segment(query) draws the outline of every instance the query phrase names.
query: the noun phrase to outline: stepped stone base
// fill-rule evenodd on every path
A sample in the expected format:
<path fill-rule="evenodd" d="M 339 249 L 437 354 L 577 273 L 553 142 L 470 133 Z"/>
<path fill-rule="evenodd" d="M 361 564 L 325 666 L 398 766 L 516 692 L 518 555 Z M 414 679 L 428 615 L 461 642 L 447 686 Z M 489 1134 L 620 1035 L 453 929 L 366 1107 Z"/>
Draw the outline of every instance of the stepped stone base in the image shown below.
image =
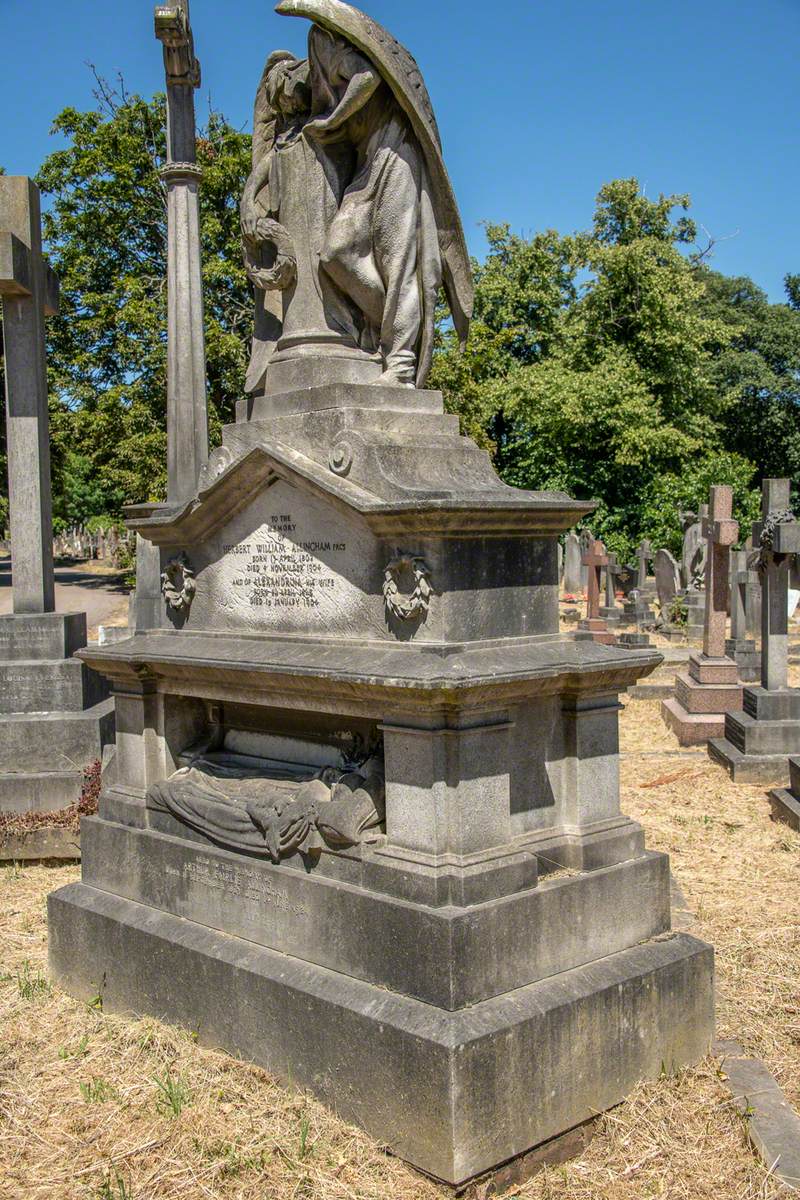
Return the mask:
<path fill-rule="evenodd" d="M 713 1032 L 713 950 L 685 934 L 666 936 L 456 1011 L 446 1010 L 82 884 L 72 884 L 49 896 L 50 972 L 69 992 L 85 999 L 101 993 L 105 1011 L 150 1014 L 196 1031 L 201 1042 L 255 1061 L 277 1076 L 309 1089 L 341 1115 L 379 1137 L 392 1151 L 436 1178 L 457 1186 L 581 1123 L 622 1100 L 637 1081 L 695 1060 L 707 1052 Z"/>
<path fill-rule="evenodd" d="M 53 712 L 29 714 L 7 714 L 0 716 L 0 772 L 9 773 L 25 771 L 37 774 L 54 770 L 64 771 L 84 766 L 102 757 L 103 746 L 114 739 L 114 701 L 110 698 L 82 712 Z"/>
<path fill-rule="evenodd" d="M 104 747 L 115 740 L 115 710 L 107 680 L 72 655 L 86 644 L 86 613 L 46 613 L 0 616 L 0 813 L 50 813 L 71 806 L 80 798 L 84 768 L 103 757 Z M 57 826 L 42 826 L 17 834 L 7 833 L 0 839 L 0 859 L 75 858 L 80 856 L 78 834 Z"/>
<path fill-rule="evenodd" d="M 635 632 L 621 633 L 617 640 L 619 646 L 624 649 L 639 649 L 651 647 L 651 641 L 649 635 L 645 633 Z"/>
<path fill-rule="evenodd" d="M 709 739 L 707 747 L 709 757 L 724 768 L 734 782 L 741 783 L 768 784 L 787 784 L 789 777 L 788 759 L 786 755 L 774 754 L 746 754 L 739 750 L 724 738 Z"/>
<path fill-rule="evenodd" d="M 64 770 L 24 773 L 10 772 L 0 773 L 0 812 L 11 813 L 50 812 L 69 807 L 80 798 L 83 780 L 82 770 Z"/>
<path fill-rule="evenodd" d="M 732 778 L 739 782 L 770 783 L 785 786 L 789 781 L 789 756 L 800 754 L 800 688 L 769 691 L 759 686 L 744 688 L 744 712 L 727 714 L 723 738 L 709 745 L 709 755 L 727 769 Z"/>
<path fill-rule="evenodd" d="M 689 712 L 673 697 L 661 702 L 661 715 L 664 722 L 676 736 L 680 745 L 684 746 L 699 745 L 713 738 L 720 738 L 724 732 L 724 714 L 701 714 Z"/>
<path fill-rule="evenodd" d="M 79 860 L 81 856 L 79 832 L 62 827 L 43 827 L 6 836 L 0 843 L 0 861 L 19 862 L 41 860 Z"/>
<path fill-rule="evenodd" d="M 587 618 L 579 622 L 576 637 L 582 640 L 591 640 L 602 644 L 615 645 L 617 640 L 615 634 L 609 630 L 604 619 Z"/>
<path fill-rule="evenodd" d="M 688 672 L 679 672 L 676 677 L 674 697 L 662 703 L 662 718 L 678 739 L 680 745 L 696 745 L 713 738 L 721 738 L 725 731 L 725 713 L 741 711 L 743 704 L 743 690 L 737 679 L 736 663 L 726 658 L 710 658 L 703 654 L 691 653 Z"/>

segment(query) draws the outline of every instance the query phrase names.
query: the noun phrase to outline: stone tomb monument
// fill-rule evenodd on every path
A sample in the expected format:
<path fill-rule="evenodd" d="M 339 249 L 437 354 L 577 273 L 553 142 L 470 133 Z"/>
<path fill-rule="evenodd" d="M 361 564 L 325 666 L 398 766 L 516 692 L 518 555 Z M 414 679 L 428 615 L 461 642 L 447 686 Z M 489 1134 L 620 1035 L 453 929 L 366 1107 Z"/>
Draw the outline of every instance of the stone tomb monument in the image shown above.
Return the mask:
<path fill-rule="evenodd" d="M 762 484 L 762 519 L 753 526 L 753 543 L 760 548 L 759 570 L 762 580 L 761 686 L 744 687 L 744 712 L 726 714 L 723 738 L 708 741 L 709 755 L 723 765 L 737 782 L 760 782 L 786 785 L 789 781 L 789 756 L 800 753 L 800 689 L 788 687 L 788 585 L 791 560 L 800 550 L 800 526 L 793 516 L 790 505 L 790 481 L 786 479 L 765 479 Z"/>
<path fill-rule="evenodd" d="M 710 490 L 709 518 L 704 520 L 703 529 L 707 542 L 705 577 L 706 598 L 703 654 L 691 653 L 687 673 L 677 673 L 674 696 L 662 702 L 662 718 L 676 735 L 681 745 L 695 745 L 724 734 L 726 713 L 741 711 L 743 702 L 736 661 L 725 655 L 729 580 L 729 562 L 730 548 L 738 538 L 738 523 L 732 519 L 733 492 L 730 486 L 712 486 Z"/>
<path fill-rule="evenodd" d="M 58 282 L 42 254 L 39 191 L 27 177 L 0 176 L 0 294 L 3 298 L 3 321 L 13 599 L 13 614 L 0 617 L 0 813 L 49 812 L 71 806 L 81 795 L 84 767 L 101 758 L 104 745 L 113 740 L 114 713 L 106 682 L 72 655 L 88 641 L 85 613 L 55 613 L 45 337 L 44 319 L 58 310 Z M 76 857 L 79 851 L 76 837 L 68 828 L 37 828 L 0 841 L 0 858 Z"/>
<path fill-rule="evenodd" d="M 309 61 L 272 53 L 259 88 L 254 172 L 242 205 L 246 250 L 262 286 L 257 317 L 274 340 L 255 346 L 249 393 L 187 502 L 138 508 L 129 522 L 159 558 L 161 591 L 146 565 L 133 638 L 83 655 L 112 679 L 118 706 L 118 774 L 84 828 L 83 878 L 50 896 L 50 961 L 54 976 L 80 997 L 102 994 L 105 1009 L 156 1014 L 311 1090 L 418 1168 L 457 1185 L 571 1129 L 622 1099 L 636 1081 L 703 1055 L 713 1034 L 712 949 L 670 926 L 668 859 L 645 849 L 641 828 L 618 811 L 618 694 L 661 660 L 558 634 L 557 539 L 592 508 L 560 493 L 529 493 L 506 487 L 425 384 L 436 292 L 442 279 L 463 335 L 471 308 L 468 260 L 426 90 L 408 53 L 362 13 L 333 0 L 282 0 L 278 12 L 310 17 Z M 389 284 L 380 294 L 372 270 L 381 246 L 362 239 L 401 218 L 404 232 L 383 264 Z M 372 189 L 374 171 L 385 172 L 389 186 Z M 309 244 L 305 218 L 320 222 Z M 365 189 L 377 211 L 361 212 Z"/>

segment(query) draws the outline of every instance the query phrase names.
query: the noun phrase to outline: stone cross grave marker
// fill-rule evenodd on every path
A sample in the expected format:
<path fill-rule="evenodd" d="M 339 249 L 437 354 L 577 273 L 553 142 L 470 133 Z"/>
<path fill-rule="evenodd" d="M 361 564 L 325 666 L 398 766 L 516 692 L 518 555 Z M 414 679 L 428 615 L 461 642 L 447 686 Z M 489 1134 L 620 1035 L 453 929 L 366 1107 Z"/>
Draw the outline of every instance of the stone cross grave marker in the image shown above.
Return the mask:
<path fill-rule="evenodd" d="M 729 579 L 729 557 L 731 547 L 738 539 L 738 523 L 732 519 L 733 491 L 730 486 L 711 486 L 709 514 L 703 521 L 702 528 L 708 545 L 705 573 L 706 595 L 703 648 L 705 656 L 713 658 L 725 658 L 725 651 Z"/>
<path fill-rule="evenodd" d="M 3 321 L 10 517 L 14 613 L 33 614 L 55 611 L 52 545 L 52 523 L 45 336 L 44 317 L 58 313 L 58 281 L 42 254 L 39 188 L 28 178 L 20 176 L 0 176 L 0 292 L 4 304 Z"/>
<path fill-rule="evenodd" d="M 608 566 L 609 559 L 605 552 L 604 544 L 598 540 L 591 543 L 582 557 L 582 564 L 587 570 L 587 619 L 592 620 L 599 619 L 601 571 Z"/>
<path fill-rule="evenodd" d="M 199 474 L 208 457 L 205 341 L 199 218 L 199 187 L 202 170 L 197 166 L 194 91 L 200 86 L 201 70 L 195 54 L 187 0 L 178 0 L 155 8 L 155 36 L 163 45 L 167 98 L 167 160 L 160 174 L 167 188 L 168 232 L 168 422 L 168 501 L 179 502 L 195 495 Z"/>
<path fill-rule="evenodd" d="M 648 566 L 653 557 L 653 551 L 649 540 L 644 539 L 637 548 L 636 553 L 638 564 L 637 583 L 637 587 L 640 591 L 646 587 L 648 571 Z"/>
<path fill-rule="evenodd" d="M 788 596 L 790 556 L 800 552 L 800 525 L 793 518 L 790 505 L 790 481 L 786 479 L 765 479 L 762 484 L 762 519 L 753 525 L 753 541 L 761 547 L 762 606 L 761 686 L 768 691 L 784 690 L 788 682 Z"/>

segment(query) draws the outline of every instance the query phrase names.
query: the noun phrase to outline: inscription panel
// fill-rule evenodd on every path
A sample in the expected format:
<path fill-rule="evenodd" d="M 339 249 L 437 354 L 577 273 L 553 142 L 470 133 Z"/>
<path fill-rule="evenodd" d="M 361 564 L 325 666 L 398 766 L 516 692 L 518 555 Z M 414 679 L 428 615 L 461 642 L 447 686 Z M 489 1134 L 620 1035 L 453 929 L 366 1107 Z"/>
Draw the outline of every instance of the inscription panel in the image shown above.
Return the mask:
<path fill-rule="evenodd" d="M 197 562 L 196 591 L 188 627 L 292 632 L 355 637 L 386 637 L 376 544 L 369 530 L 280 480 L 228 524 L 205 546 L 188 549 L 193 562 Z"/>
<path fill-rule="evenodd" d="M 165 876 L 182 879 L 189 883 L 239 899 L 267 904 L 279 911 L 302 917 L 309 916 L 309 909 L 303 903 L 291 899 L 285 889 L 278 887 L 259 870 L 211 859 L 200 858 L 183 863 L 182 867 L 165 866 Z"/>

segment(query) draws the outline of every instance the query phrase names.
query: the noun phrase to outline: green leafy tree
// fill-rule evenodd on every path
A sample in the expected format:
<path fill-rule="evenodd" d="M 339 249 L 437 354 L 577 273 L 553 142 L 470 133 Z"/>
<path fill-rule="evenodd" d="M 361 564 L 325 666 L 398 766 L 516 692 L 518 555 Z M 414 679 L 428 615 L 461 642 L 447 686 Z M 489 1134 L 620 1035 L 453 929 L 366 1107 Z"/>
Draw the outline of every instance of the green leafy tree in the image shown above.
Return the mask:
<path fill-rule="evenodd" d="M 47 249 L 61 284 L 61 314 L 49 324 L 49 358 L 54 491 L 57 511 L 74 513 L 77 518 L 94 516 L 98 507 L 115 516 L 124 502 L 163 498 L 166 487 L 166 193 L 158 172 L 165 154 L 165 104 L 162 96 L 149 101 L 99 80 L 94 111 L 63 110 L 53 128 L 68 144 L 48 157 L 36 179 L 49 202 L 43 223 Z M 201 218 L 209 397 L 209 424 L 212 443 L 219 441 L 221 425 L 232 419 L 234 402 L 242 391 L 252 304 L 239 248 L 238 200 L 249 170 L 250 140 L 214 111 L 198 140 L 198 159 L 203 171 Z M 83 486 L 94 480 L 90 495 Z"/>
<path fill-rule="evenodd" d="M 563 489 L 579 498 L 600 500 L 590 525 L 617 554 L 628 555 L 652 518 L 653 482 L 662 479 L 704 480 L 728 447 L 724 439 L 727 398 L 719 392 L 714 356 L 730 343 L 731 329 L 705 301 L 705 281 L 690 248 L 697 234 L 684 195 L 644 197 L 635 178 L 611 182 L 600 189 L 592 230 L 564 239 L 554 232 L 530 241 L 512 236 L 507 227 L 489 227 L 489 258 L 476 273 L 477 353 L 469 351 L 461 366 L 455 365 L 452 335 L 444 334 L 433 380 L 445 389 L 450 408 L 465 415 L 465 428 L 479 420 L 500 472 L 509 483 L 533 489 Z M 724 461 L 747 493 L 755 468 L 741 447 L 737 458 Z M 671 509 L 661 541 L 680 533 L 677 509 Z M 468 399 L 462 408 L 459 388 Z"/>
<path fill-rule="evenodd" d="M 788 304 L 770 304 L 765 293 L 747 277 L 729 277 L 704 268 L 697 272 L 704 288 L 701 310 L 724 327 L 725 334 L 712 350 L 711 379 L 723 405 L 723 439 L 727 447 L 749 458 L 755 465 L 758 476 L 788 476 L 800 479 L 800 310 L 793 304 L 793 276 L 786 276 Z"/>

